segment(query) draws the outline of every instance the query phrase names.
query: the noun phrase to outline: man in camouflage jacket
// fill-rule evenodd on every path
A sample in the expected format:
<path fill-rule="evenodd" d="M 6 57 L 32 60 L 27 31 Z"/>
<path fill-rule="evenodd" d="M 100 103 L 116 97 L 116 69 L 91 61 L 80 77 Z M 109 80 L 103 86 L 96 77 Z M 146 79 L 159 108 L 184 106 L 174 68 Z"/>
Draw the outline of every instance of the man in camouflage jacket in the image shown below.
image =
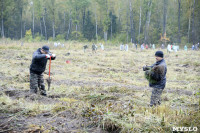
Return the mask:
<path fill-rule="evenodd" d="M 162 51 L 157 51 L 155 54 L 156 59 L 156 63 L 151 66 L 151 72 L 149 73 L 153 82 L 152 83 L 149 79 L 149 86 L 153 88 L 150 102 L 150 106 L 154 106 L 162 104 L 161 103 L 161 96 L 166 84 L 166 78 L 167 68 L 164 58 L 163 60 L 164 55 Z"/>

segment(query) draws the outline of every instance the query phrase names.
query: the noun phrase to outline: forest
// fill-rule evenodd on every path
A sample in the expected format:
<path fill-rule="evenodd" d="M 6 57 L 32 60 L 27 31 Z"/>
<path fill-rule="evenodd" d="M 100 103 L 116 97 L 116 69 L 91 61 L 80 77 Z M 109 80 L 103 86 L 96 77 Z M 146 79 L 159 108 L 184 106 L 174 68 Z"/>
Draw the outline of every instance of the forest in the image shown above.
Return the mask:
<path fill-rule="evenodd" d="M 12 40 L 20 40 L 28 42 L 36 42 L 45 40 L 52 41 L 62 41 L 73 40 L 99 43 L 99 41 L 111 44 L 124 43 L 139 43 L 137 44 L 146 43 L 148 44 L 153 43 L 158 44 L 163 42 L 168 43 L 176 43 L 190 46 L 199 42 L 200 38 L 200 0 L 0 0 L 0 30 L 1 32 L 0 37 Z"/>

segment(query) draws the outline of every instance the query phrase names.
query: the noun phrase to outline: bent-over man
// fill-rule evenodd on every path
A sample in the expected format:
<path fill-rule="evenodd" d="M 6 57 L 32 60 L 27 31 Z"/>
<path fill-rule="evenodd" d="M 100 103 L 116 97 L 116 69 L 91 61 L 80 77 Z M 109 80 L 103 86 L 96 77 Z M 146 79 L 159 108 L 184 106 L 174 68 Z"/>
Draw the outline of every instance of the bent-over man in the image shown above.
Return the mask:
<path fill-rule="evenodd" d="M 44 82 L 43 73 L 44 72 L 46 68 L 47 61 L 51 56 L 51 60 L 55 60 L 56 56 L 55 54 L 51 54 L 49 50 L 49 47 L 45 45 L 46 46 L 42 46 L 44 47 L 38 49 L 33 53 L 32 62 L 30 66 L 30 92 L 33 93 L 37 93 L 39 87 L 40 94 L 44 96 L 48 95 L 46 93 L 45 86 Z"/>

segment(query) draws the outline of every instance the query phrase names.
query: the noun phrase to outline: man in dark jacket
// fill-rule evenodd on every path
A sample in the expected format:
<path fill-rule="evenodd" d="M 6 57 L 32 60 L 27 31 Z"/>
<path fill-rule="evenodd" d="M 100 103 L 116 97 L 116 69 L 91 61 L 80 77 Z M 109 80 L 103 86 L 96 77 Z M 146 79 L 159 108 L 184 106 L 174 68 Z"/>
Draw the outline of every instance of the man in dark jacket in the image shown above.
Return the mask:
<path fill-rule="evenodd" d="M 43 73 L 44 72 L 46 68 L 47 61 L 51 56 L 51 60 L 53 60 L 57 57 L 56 56 L 55 54 L 51 54 L 49 51 L 49 47 L 47 46 L 43 46 L 43 47 L 38 49 L 33 53 L 32 62 L 30 66 L 30 92 L 35 93 L 37 93 L 39 87 L 40 93 L 40 94 L 44 96 L 48 95 L 46 93 L 45 86 L 44 82 Z"/>
<path fill-rule="evenodd" d="M 156 63 L 151 66 L 152 70 L 153 70 L 151 74 L 152 79 L 156 81 L 157 82 L 151 83 L 149 83 L 149 86 L 153 88 L 151 97 L 150 106 L 154 106 L 162 104 L 161 103 L 161 95 L 163 91 L 164 87 L 165 89 L 166 79 L 167 68 L 164 58 L 163 60 L 164 55 L 162 51 L 157 51 L 155 54 L 156 59 Z"/>
<path fill-rule="evenodd" d="M 92 52 L 95 53 L 96 53 L 97 47 L 94 43 L 92 46 Z"/>

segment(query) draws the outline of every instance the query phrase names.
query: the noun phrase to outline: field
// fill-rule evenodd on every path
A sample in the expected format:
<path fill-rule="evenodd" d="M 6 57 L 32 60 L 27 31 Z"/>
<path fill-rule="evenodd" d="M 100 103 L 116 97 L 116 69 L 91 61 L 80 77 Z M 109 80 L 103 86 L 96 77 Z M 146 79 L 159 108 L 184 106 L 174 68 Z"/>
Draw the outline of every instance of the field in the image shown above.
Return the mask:
<path fill-rule="evenodd" d="M 162 103 L 160 106 L 151 108 L 149 104 L 151 93 L 151 88 L 148 87 L 148 82 L 144 77 L 144 73 L 142 69 L 143 65 L 152 65 L 155 61 L 154 50 L 150 50 L 140 51 L 140 49 L 136 50 L 130 46 L 129 52 L 119 51 L 119 47 L 113 46 L 105 46 L 105 51 L 98 50 L 97 53 L 92 53 L 91 46 L 84 54 L 82 46 L 86 44 L 72 43 L 66 43 L 64 47 L 55 48 L 50 42 L 51 51 L 57 55 L 56 61 L 52 61 L 51 71 L 52 81 L 50 91 L 47 91 L 48 96 L 46 97 L 36 94 L 29 94 L 29 68 L 31 61 L 33 52 L 38 48 L 42 46 L 42 43 L 25 43 L 22 47 L 19 43 L 0 44 L 0 61 L 1 59 L 0 69 L 0 132 L 20 132 L 37 133 L 42 132 L 46 133 L 51 132 L 99 132 L 101 133 L 112 132 L 172 132 L 172 127 L 196 127 L 200 130 L 199 92 L 200 80 L 200 51 L 179 51 L 175 53 L 167 53 L 166 49 L 164 50 L 166 63 L 168 68 L 167 77 L 167 83 L 162 96 Z M 48 76 L 48 64 L 44 76 L 46 80 Z M 68 59 L 71 63 L 65 63 Z M 70 55 L 66 54 L 70 51 Z"/>

